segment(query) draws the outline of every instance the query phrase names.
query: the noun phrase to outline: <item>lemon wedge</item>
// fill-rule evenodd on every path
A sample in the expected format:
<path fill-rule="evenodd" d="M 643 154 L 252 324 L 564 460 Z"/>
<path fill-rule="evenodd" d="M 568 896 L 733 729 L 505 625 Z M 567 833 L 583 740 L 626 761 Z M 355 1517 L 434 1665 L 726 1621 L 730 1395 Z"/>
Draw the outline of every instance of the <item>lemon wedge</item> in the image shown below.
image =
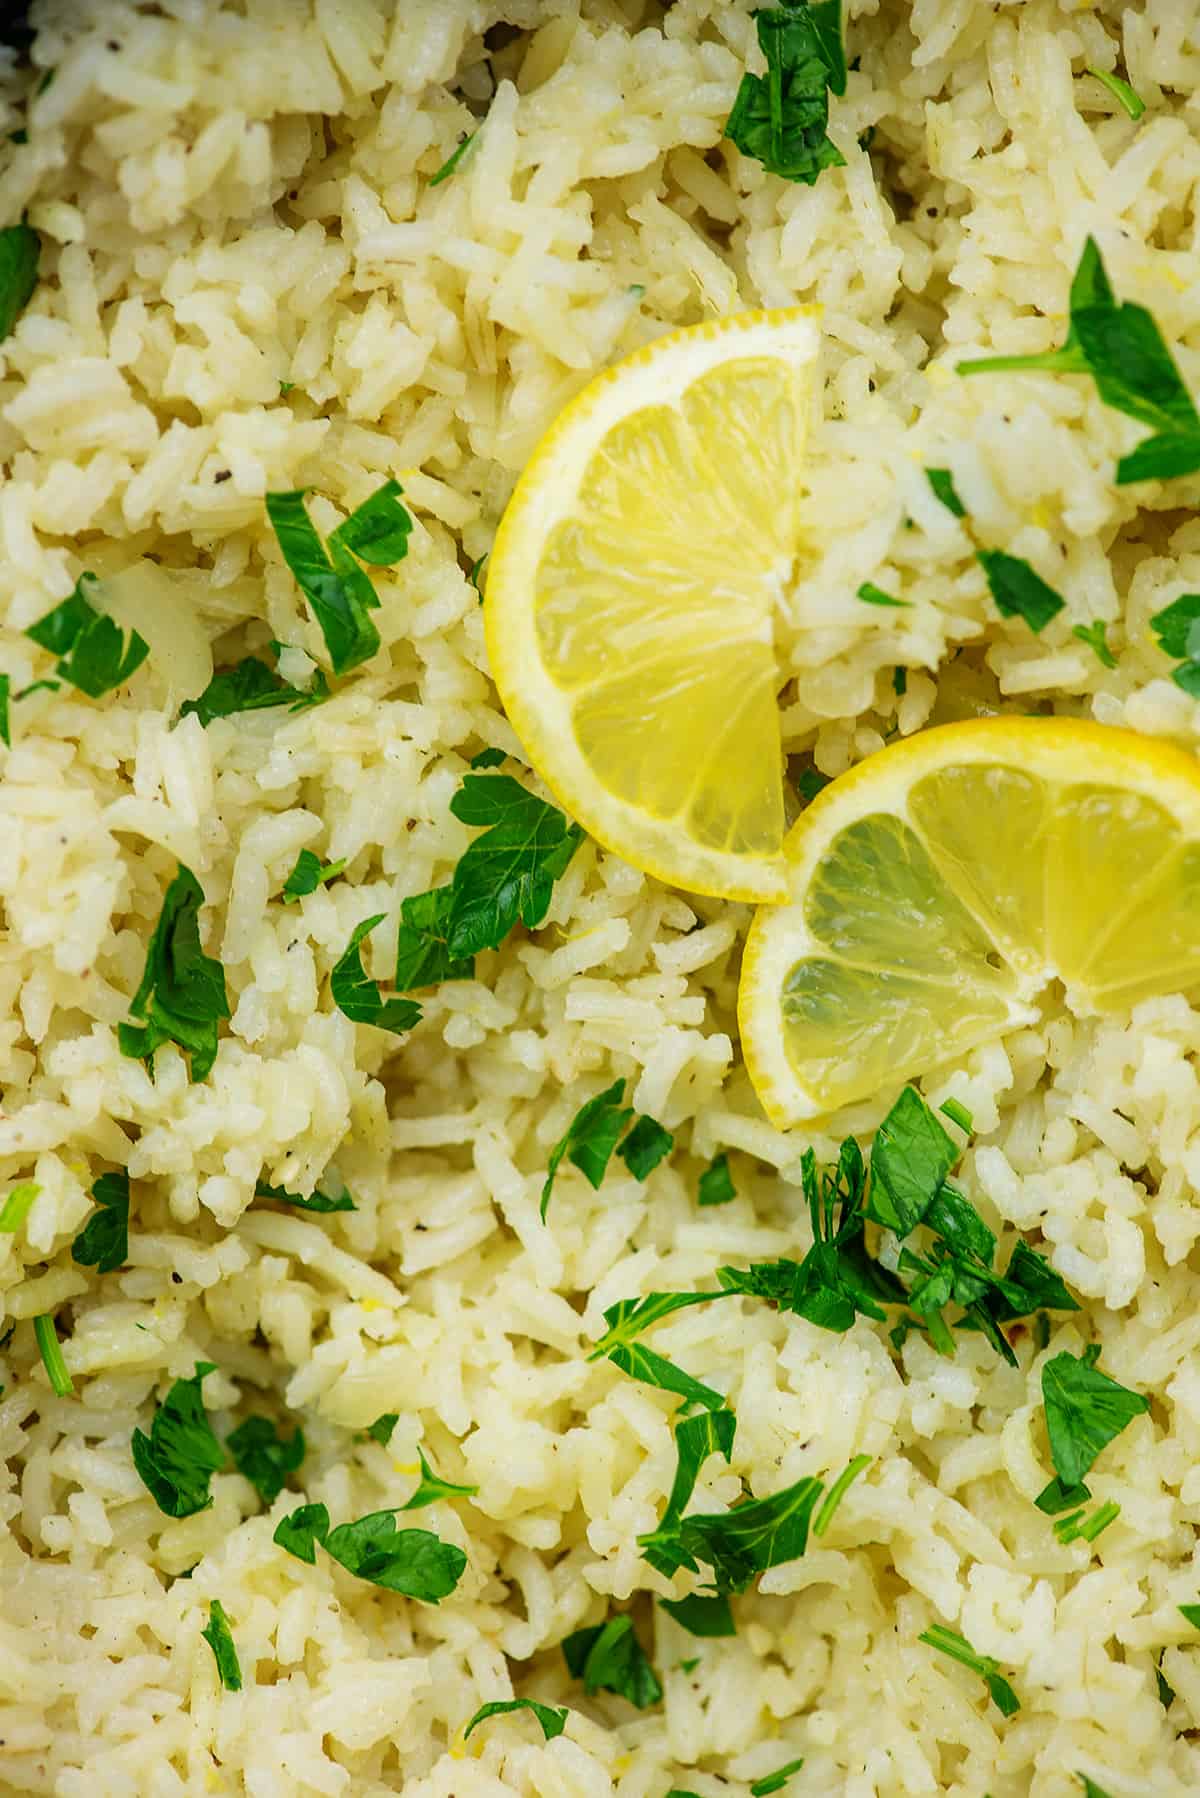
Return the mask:
<path fill-rule="evenodd" d="M 767 1114 L 783 1128 L 960 1058 L 966 1051 L 1038 1016 L 1034 999 L 1055 978 L 1077 1016 L 1119 1010 L 1143 998 L 1200 982 L 1200 762 L 1182 751 L 1123 730 L 1064 719 L 993 718 L 937 727 L 878 753 L 831 783 L 810 805 L 785 840 L 790 902 L 758 911 L 749 933 L 739 991 L 739 1019 L 745 1063 Z"/>
<path fill-rule="evenodd" d="M 594 379 L 564 410 L 532 455 L 503 517 L 488 566 L 485 624 L 490 663 L 502 701 L 533 765 L 563 805 L 595 838 L 643 870 L 689 890 L 730 898 L 777 901 L 785 897 L 783 762 L 776 694 L 782 682 L 773 647 L 775 613 L 786 595 L 795 557 L 798 484 L 820 340 L 811 309 L 738 314 L 662 337 Z"/>

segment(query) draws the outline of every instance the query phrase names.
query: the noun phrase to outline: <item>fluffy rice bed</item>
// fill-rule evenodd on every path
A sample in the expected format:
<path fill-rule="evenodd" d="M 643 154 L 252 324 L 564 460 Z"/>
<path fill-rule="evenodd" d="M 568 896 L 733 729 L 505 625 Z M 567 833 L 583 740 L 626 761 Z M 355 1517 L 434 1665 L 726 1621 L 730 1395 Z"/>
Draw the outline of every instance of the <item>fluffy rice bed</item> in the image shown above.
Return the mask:
<path fill-rule="evenodd" d="M 36 0 L 31 59 L 8 56 L 0 85 L 0 216 L 41 236 L 37 289 L 0 355 L 0 666 L 15 692 L 52 671 L 25 631 L 91 571 L 142 568 L 161 628 L 134 678 L 97 700 L 67 686 L 22 700 L 0 761 L 0 1197 L 27 1180 L 39 1190 L 19 1228 L 0 1235 L 0 1791 L 82 1798 L 228 1793 L 427 1798 L 736 1798 L 794 1759 L 787 1798 L 1071 1798 L 1086 1774 L 1110 1798 L 1200 1790 L 1200 1638 L 1177 1608 L 1200 1600 L 1199 1009 L 1175 996 L 1103 1024 L 1046 1014 L 925 1090 L 973 1113 L 960 1183 L 1004 1242 L 1033 1239 L 1082 1302 L 1008 1366 L 976 1335 L 950 1359 L 865 1321 L 841 1336 L 745 1300 L 680 1312 L 657 1329 L 653 1347 L 727 1394 L 739 1421 L 732 1463 L 707 1461 L 696 1494 L 708 1510 L 870 1457 L 826 1534 L 735 1601 L 737 1636 L 698 1640 L 656 1603 L 696 1582 L 662 1579 L 641 1556 L 675 1476 L 674 1398 L 586 1356 L 617 1299 L 710 1286 L 717 1266 L 803 1253 L 811 1239 L 798 1185 L 801 1152 L 871 1132 L 892 1094 L 811 1136 L 768 1126 L 740 1066 L 733 1007 L 747 909 L 670 891 L 586 842 L 557 883 L 547 918 L 422 997 L 423 1021 L 399 1039 L 336 1009 L 327 978 L 356 924 L 382 912 L 366 968 L 383 979 L 402 899 L 446 882 L 472 836 L 449 803 L 480 749 L 519 750 L 489 681 L 472 569 L 538 436 L 593 370 L 667 329 L 749 306 L 821 305 L 825 385 L 802 505 L 804 551 L 779 635 L 786 750 L 829 776 L 926 723 L 987 710 L 1085 715 L 1197 746 L 1200 714 L 1147 629 L 1148 617 L 1200 582 L 1196 479 L 1116 488 L 1112 463 L 1138 433 L 1079 380 L 955 377 L 960 355 L 1061 343 L 1070 271 L 1090 230 L 1120 294 L 1152 309 L 1193 391 L 1200 385 L 1196 6 L 1185 1 L 848 0 L 849 85 L 830 126 L 845 161 L 809 187 L 774 178 L 722 136 L 743 69 L 760 66 L 749 7 L 724 0 L 188 0 Z M 312 710 L 178 717 L 213 669 L 285 643 L 281 672 L 303 687 L 325 651 L 265 515 L 265 494 L 305 486 L 324 532 L 393 476 L 416 517 L 405 561 L 374 573 L 382 648 Z M 221 1442 L 251 1413 L 303 1426 L 308 1456 L 269 1506 L 228 1460 L 196 1515 L 165 1517 L 132 1464 L 131 1434 L 205 1360 L 204 1403 Z M 1096 1341 L 1108 1372 L 1153 1400 L 1105 1452 L 1091 1489 L 1121 1515 L 1096 1543 L 1061 1543 L 1031 1500 L 1048 1478 L 1039 1376 L 1046 1356 Z M 201 882 L 203 946 L 223 963 L 232 1013 L 206 1080 L 169 1044 L 149 1074 L 117 1041 L 177 863 Z M 416 1603 L 272 1541 L 278 1520 L 306 1498 L 339 1522 L 407 1502 L 420 1449 L 445 1480 L 478 1489 L 415 1514 L 468 1563 L 441 1606 Z M 676 1146 L 643 1183 L 615 1161 L 600 1191 L 564 1164 L 545 1225 L 537 1213 L 549 1152 L 582 1102 L 618 1078 Z M 949 467 L 982 537 L 1032 561 L 1068 601 L 1044 634 L 995 614 L 967 532 L 925 483 L 927 464 Z M 630 1612 L 663 1694 L 645 1710 L 571 1679 L 558 1644 L 615 1609 Z M 71 1255 L 100 1175 L 130 1177 L 128 1262 L 103 1275 Z M 976 1677 L 918 1640 L 940 1622 L 1001 1664 L 1022 1705 L 1005 1721 Z M 263 1183 L 305 1194 L 334 1170 L 358 1209 L 313 1215 L 255 1197 Z M 500 1715 L 463 1741 L 478 1706 L 518 1695 L 569 1708 L 564 1732 L 545 1742 L 530 1712 Z M 245 1681 L 227 1692 L 202 1632 L 221 1600 Z M 293 906 L 279 892 L 301 849 L 346 871 Z M 50 1391 L 32 1320 L 54 1313 L 74 1393 Z M 1150 108 L 1136 127 L 1091 75 L 1119 65 Z M 737 1197 L 699 1209 L 698 1175 L 725 1150 Z M 908 613 L 857 601 L 864 580 L 920 594 Z M 1107 621 L 1111 670 L 1072 627 Z M 452 179 L 429 179 L 483 119 Z"/>

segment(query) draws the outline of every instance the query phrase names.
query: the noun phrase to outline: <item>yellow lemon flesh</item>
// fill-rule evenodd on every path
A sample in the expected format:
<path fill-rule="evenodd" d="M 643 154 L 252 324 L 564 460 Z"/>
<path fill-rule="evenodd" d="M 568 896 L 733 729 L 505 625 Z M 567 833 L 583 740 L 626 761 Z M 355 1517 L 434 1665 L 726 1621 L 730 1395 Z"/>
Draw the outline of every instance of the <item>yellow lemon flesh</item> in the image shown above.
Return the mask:
<path fill-rule="evenodd" d="M 789 584 L 795 554 L 798 483 L 820 337 L 808 309 L 741 314 L 663 337 L 600 375 L 564 410 L 528 463 L 502 521 L 488 566 L 485 623 L 490 664 L 506 710 L 537 772 L 587 832 L 642 870 L 689 889 L 728 898 L 778 900 L 785 897 L 783 763 L 776 695 L 781 682 L 773 646 L 774 617 Z"/>
<path fill-rule="evenodd" d="M 738 996 L 744 1060 L 771 1120 L 784 1128 L 960 1058 L 966 1051 L 1038 1015 L 1033 1000 L 1049 980 L 1060 980 L 1077 1015 L 1106 1012 L 1200 981 L 1200 763 L 1184 752 L 1124 731 L 1067 719 L 984 719 L 932 729 L 873 756 L 823 789 L 785 839 L 790 902 L 758 911 L 749 935 Z"/>

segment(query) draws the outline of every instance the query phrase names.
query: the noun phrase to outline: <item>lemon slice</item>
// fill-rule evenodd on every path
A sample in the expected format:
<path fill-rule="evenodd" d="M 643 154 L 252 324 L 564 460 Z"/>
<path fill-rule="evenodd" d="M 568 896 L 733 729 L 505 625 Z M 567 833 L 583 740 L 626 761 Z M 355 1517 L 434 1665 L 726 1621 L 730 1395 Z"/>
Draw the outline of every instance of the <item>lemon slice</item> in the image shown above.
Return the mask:
<path fill-rule="evenodd" d="M 497 534 L 488 570 L 485 615 L 488 652 L 501 699 L 532 763 L 565 807 L 594 837 L 644 871 L 691 890 L 729 898 L 775 900 L 785 897 L 783 771 L 772 626 L 793 569 L 799 475 L 820 337 L 810 309 L 744 313 L 663 337 L 600 375 L 575 398 L 541 441 L 519 482 Z"/>
<path fill-rule="evenodd" d="M 758 911 L 749 934 L 739 990 L 739 1016 L 745 1064 L 769 1117 L 783 1128 L 959 1058 L 965 1051 L 1039 1015 L 1032 1001 L 1050 979 L 1062 981 L 1070 1008 L 1080 1015 L 1119 1010 L 1142 998 L 1200 982 L 1200 762 L 1178 749 L 1116 729 L 1067 719 L 982 719 L 935 728 L 871 757 L 821 791 L 785 840 L 791 902 Z"/>

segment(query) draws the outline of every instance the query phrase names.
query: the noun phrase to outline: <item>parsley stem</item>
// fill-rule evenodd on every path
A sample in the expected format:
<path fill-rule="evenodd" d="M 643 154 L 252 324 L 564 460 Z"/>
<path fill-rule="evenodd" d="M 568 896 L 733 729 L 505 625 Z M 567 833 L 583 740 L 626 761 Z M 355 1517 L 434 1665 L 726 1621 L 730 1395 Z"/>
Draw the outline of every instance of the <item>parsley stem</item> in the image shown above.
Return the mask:
<path fill-rule="evenodd" d="M 34 1331 L 41 1356 L 52 1388 L 58 1396 L 70 1396 L 74 1391 L 73 1382 L 67 1369 L 56 1331 L 53 1315 L 43 1314 L 34 1318 Z"/>
<path fill-rule="evenodd" d="M 842 1473 L 830 1488 L 823 1501 L 813 1524 L 813 1532 L 817 1537 L 824 1534 L 849 1486 L 871 1463 L 872 1457 L 861 1453 L 852 1459 Z"/>

